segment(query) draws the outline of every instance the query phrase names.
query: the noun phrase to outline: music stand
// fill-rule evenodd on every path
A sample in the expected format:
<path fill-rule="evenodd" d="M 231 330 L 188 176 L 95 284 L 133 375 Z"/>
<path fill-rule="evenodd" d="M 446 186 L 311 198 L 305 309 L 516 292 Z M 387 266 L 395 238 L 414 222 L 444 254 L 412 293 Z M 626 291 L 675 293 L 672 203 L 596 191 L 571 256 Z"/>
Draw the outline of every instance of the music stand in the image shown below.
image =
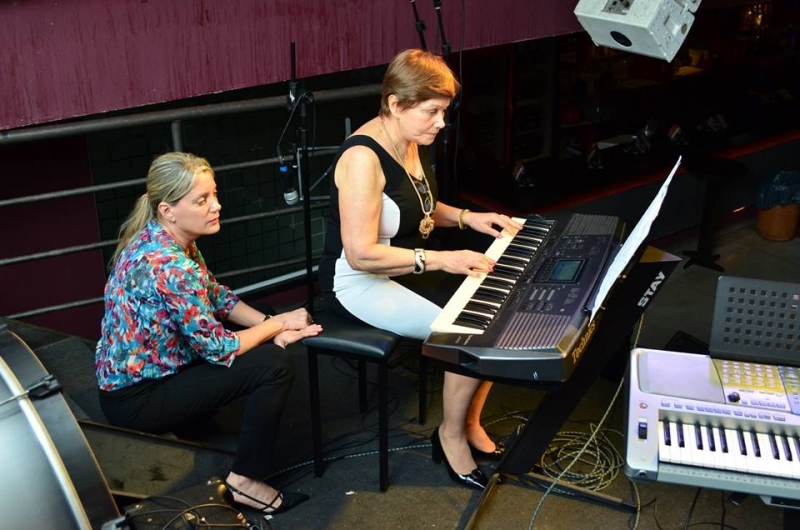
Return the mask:
<path fill-rule="evenodd" d="M 717 285 L 709 349 L 712 354 L 726 358 L 773 364 L 800 365 L 800 284 L 720 275 Z"/>

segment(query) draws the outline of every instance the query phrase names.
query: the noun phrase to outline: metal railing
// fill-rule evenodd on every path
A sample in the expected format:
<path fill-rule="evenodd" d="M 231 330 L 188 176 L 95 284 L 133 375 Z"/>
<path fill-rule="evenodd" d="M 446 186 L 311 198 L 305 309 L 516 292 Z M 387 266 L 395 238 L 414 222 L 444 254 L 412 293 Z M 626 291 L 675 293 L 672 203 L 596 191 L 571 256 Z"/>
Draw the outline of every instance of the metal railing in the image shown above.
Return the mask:
<path fill-rule="evenodd" d="M 0 146 L 10 144 L 93 133 L 170 122 L 173 150 L 183 150 L 182 120 L 202 119 L 239 113 L 274 109 L 286 107 L 286 96 L 279 96 L 156 111 L 59 124 L 30 127 L 5 131 L 0 131 Z M 13 205 L 26 204 L 141 185 L 147 180 L 140 178 L 120 182 L 96 185 L 0 200 L 0 208 Z M 22 263 L 117 245 L 118 239 L 80 245 L 58 248 L 46 251 L 0 259 L 0 266 Z M 314 92 L 314 103 L 322 103 L 380 95 L 380 85 L 367 85 L 359 87 Z M 23 318 L 102 302 L 102 296 L 34 309 L 5 316 L 9 318 Z M 305 263 L 306 257 L 301 257 L 215 274 L 219 278 L 231 277 Z M 301 205 L 266 212 L 245 215 L 223 220 L 220 224 L 229 224 L 300 213 L 304 210 Z M 269 165 L 284 162 L 279 156 L 236 163 L 214 166 L 215 173 Z M 302 270 L 258 283 L 259 289 L 281 284 L 292 278 L 304 275 L 306 271 Z M 323 156 L 335 153 L 336 148 L 322 148 L 309 152 L 309 156 Z M 309 205 L 314 210 L 327 207 L 327 196 Z M 236 292 L 251 292 L 255 286 L 245 286 Z"/>

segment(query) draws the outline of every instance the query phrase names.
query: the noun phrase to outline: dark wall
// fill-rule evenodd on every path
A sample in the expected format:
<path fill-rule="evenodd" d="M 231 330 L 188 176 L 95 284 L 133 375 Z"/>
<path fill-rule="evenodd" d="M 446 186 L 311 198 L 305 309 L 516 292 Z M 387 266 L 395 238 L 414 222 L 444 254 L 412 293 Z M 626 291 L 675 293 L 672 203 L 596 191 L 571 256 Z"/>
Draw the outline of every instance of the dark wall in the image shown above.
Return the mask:
<path fill-rule="evenodd" d="M 2 291 L 0 298 L 0 314 L 7 315 L 101 296 L 105 277 L 103 258 L 101 250 L 88 250 L 54 257 L 0 266 L 0 284 Z M 84 245 L 98 241 L 95 204 L 91 194 L 53 199 L 36 203 L 3 207 L 0 219 L 0 260 L 51 251 L 56 248 Z M 87 147 L 84 138 L 71 138 L 11 146 L 0 146 L 0 166 L 4 182 L 0 189 L 0 200 L 72 189 L 91 185 L 91 175 L 87 158 Z M 102 312 L 100 305 L 31 317 L 26 322 L 94 338 Z"/>
<path fill-rule="evenodd" d="M 202 0 L 145 1 L 141 0 L 83 0 L 79 2 L 26 1 L 0 3 L 0 97 L 4 109 L 0 116 L 0 130 L 273 83 L 288 80 L 291 75 L 290 42 L 296 41 L 296 76 L 300 78 L 385 64 L 401 49 L 420 46 L 410 2 L 391 0 L 245 0 L 209 2 Z M 572 12 L 575 3 L 546 0 L 495 0 L 491 2 L 440 2 L 445 35 L 453 50 L 471 49 L 581 30 Z M 421 19 L 427 25 L 426 38 L 428 49 L 442 50 L 433 2 L 415 2 Z"/>

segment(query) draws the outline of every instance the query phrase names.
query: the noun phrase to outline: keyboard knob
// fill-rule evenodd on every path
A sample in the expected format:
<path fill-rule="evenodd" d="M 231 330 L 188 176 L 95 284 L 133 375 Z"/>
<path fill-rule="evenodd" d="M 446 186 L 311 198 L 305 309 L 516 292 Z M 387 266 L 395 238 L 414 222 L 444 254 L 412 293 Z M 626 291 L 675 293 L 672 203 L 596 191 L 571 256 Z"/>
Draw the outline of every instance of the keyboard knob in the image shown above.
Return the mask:
<path fill-rule="evenodd" d="M 729 393 L 727 397 L 730 402 L 732 403 L 736 403 L 740 401 L 740 396 L 736 391 Z"/>

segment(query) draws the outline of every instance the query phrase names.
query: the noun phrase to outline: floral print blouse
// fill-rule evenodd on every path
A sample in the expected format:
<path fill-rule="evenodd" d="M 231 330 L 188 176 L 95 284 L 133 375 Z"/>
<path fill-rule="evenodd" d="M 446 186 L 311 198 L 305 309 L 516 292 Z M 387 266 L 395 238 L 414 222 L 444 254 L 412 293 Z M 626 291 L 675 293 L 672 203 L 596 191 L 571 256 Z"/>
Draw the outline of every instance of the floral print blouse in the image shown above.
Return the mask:
<path fill-rule="evenodd" d="M 194 242 L 186 253 L 153 218 L 131 241 L 120 254 L 105 287 L 105 308 L 100 339 L 96 348 L 95 359 L 96 375 L 100 389 L 110 391 L 126 387 L 141 381 L 161 378 L 177 372 L 181 367 L 201 359 L 211 363 L 228 366 L 233 362 L 240 346 L 238 336 L 222 326 L 239 299 L 230 289 L 220 284 L 209 271 Z"/>

